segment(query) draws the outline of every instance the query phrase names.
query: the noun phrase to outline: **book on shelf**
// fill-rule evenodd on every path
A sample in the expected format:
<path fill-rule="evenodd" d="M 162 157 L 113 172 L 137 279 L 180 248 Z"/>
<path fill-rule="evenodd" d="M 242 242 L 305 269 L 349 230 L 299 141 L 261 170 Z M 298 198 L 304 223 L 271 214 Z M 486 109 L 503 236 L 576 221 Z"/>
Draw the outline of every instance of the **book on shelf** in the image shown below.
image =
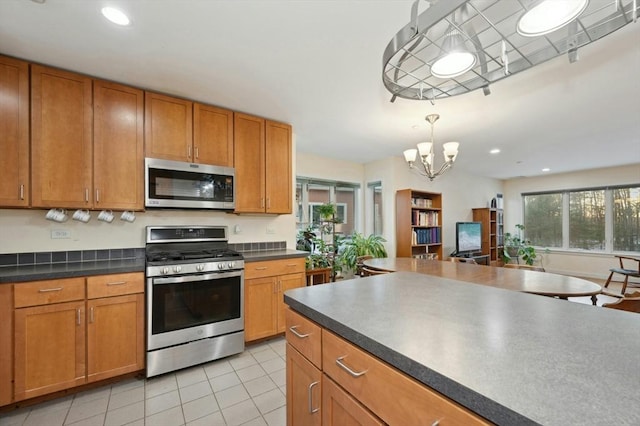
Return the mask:
<path fill-rule="evenodd" d="M 438 254 L 436 253 L 424 253 L 420 254 L 417 254 L 413 255 L 413 258 L 431 260 L 438 260 Z"/>
<path fill-rule="evenodd" d="M 435 244 L 439 244 L 441 237 L 441 232 L 439 227 L 434 228 L 414 229 L 412 232 L 412 245 Z"/>
<path fill-rule="evenodd" d="M 412 207 L 425 208 L 431 208 L 432 206 L 432 201 L 431 199 L 421 198 L 411 198 L 411 203 Z"/>
<path fill-rule="evenodd" d="M 435 211 L 429 211 L 427 212 L 415 210 L 412 213 L 412 225 L 417 226 L 438 226 L 439 212 Z"/>

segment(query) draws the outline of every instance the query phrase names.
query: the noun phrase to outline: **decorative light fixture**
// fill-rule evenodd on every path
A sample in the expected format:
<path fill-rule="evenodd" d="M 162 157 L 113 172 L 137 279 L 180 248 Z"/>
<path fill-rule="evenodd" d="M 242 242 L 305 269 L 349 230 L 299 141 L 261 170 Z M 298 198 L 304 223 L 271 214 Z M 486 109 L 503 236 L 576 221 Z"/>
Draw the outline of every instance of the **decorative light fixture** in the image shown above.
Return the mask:
<path fill-rule="evenodd" d="M 451 29 L 445 37 L 443 44 L 444 55 L 437 59 L 433 64 L 431 68 L 431 74 L 436 77 L 444 79 L 452 78 L 463 74 L 473 68 L 476 62 L 476 56 L 465 48 L 465 40 L 457 29 Z"/>
<path fill-rule="evenodd" d="M 111 22 L 121 26 L 127 26 L 130 24 L 130 20 L 126 14 L 120 10 L 112 7 L 103 7 L 101 10 L 102 15 Z"/>
<path fill-rule="evenodd" d="M 637 20 L 640 9 L 640 0 L 591 1 L 587 0 L 495 0 L 488 1 L 467 0 L 414 0 L 410 22 L 398 31 L 385 48 L 383 55 L 383 84 L 392 95 L 391 102 L 398 98 L 435 101 L 444 98 L 482 89 L 486 96 L 490 94 L 490 84 L 565 54 L 571 63 L 577 61 L 577 50 Z M 418 4 L 428 4 L 428 8 L 419 14 Z"/>
<path fill-rule="evenodd" d="M 532 37 L 544 35 L 552 32 L 566 25 L 575 19 L 584 12 L 590 0 L 544 0 L 538 2 L 521 17 L 518 21 L 516 29 L 519 34 L 528 37 Z"/>
<path fill-rule="evenodd" d="M 434 123 L 441 117 L 437 114 L 430 114 L 425 117 L 426 121 L 430 123 L 431 127 L 431 141 L 417 144 L 417 149 L 409 149 L 404 151 L 404 156 L 411 169 L 414 169 L 414 164 L 416 159 L 416 155 L 419 154 L 422 169 L 415 169 L 422 175 L 426 176 L 432 181 L 436 177 L 442 174 L 447 170 L 452 167 L 458 153 L 459 142 L 449 142 L 443 144 L 444 162 L 439 169 L 435 172 L 434 155 Z"/>

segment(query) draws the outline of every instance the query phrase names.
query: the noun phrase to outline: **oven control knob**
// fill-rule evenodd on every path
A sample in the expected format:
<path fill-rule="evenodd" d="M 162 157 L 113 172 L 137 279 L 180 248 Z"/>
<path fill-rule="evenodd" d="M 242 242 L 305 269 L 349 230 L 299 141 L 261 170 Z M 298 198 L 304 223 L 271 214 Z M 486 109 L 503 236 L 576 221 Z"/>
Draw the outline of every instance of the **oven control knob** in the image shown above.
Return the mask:
<path fill-rule="evenodd" d="M 200 272 L 204 271 L 204 264 L 198 264 L 200 265 L 196 265 L 196 270 Z"/>
<path fill-rule="evenodd" d="M 217 265 L 218 269 L 222 270 L 223 268 L 224 270 L 224 264 L 222 263 L 218 263 Z"/>
<path fill-rule="evenodd" d="M 181 272 L 181 268 L 182 270 L 181 266 L 176 266 L 173 268 L 174 272 L 178 273 Z"/>
<path fill-rule="evenodd" d="M 167 275 L 170 271 L 169 267 L 163 267 L 162 269 L 162 273 L 163 275 Z"/>
<path fill-rule="evenodd" d="M 235 264 L 234 266 L 234 262 L 229 262 L 228 264 L 228 268 L 230 269 L 234 268 Z"/>

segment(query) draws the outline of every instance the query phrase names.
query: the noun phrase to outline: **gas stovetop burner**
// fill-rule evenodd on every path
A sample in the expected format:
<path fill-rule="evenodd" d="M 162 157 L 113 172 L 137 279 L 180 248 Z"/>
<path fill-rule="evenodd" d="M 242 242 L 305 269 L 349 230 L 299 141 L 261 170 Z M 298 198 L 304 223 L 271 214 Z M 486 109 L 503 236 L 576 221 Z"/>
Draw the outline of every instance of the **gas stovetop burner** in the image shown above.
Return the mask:
<path fill-rule="evenodd" d="M 231 260 L 242 257 L 238 252 L 228 249 L 200 249 L 202 250 L 186 251 L 161 251 L 155 252 L 151 251 L 146 254 L 147 261 L 152 262 L 165 262 L 169 263 L 173 261 L 196 260 Z"/>

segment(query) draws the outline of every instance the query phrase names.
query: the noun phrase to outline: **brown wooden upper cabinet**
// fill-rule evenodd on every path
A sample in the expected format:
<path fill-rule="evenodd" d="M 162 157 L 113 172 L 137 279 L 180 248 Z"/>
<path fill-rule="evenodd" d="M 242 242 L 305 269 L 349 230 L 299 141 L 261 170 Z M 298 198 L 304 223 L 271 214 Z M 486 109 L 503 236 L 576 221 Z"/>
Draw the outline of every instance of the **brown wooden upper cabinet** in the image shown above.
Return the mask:
<path fill-rule="evenodd" d="M 145 92 L 146 136 L 146 157 L 232 167 L 234 163 L 233 150 L 233 112 L 228 110 L 150 92 Z"/>
<path fill-rule="evenodd" d="M 31 75 L 32 98 L 31 103 L 32 159 L 32 206 L 47 208 L 52 207 L 85 208 L 92 206 L 92 80 L 88 77 L 69 72 L 32 64 Z"/>
<path fill-rule="evenodd" d="M 0 56 L 0 105 L 0 153 L 0 170 L 2 170 L 2 179 L 0 179 L 0 206 L 13 207 L 29 207 L 29 67 L 27 62 Z"/>
<path fill-rule="evenodd" d="M 50 207 L 133 210 L 143 210 L 143 124 L 144 116 L 143 91 L 122 85 L 94 80 L 88 77 L 60 70 L 32 65 L 32 207 Z"/>
<path fill-rule="evenodd" d="M 94 85 L 94 138 L 93 145 L 94 207 L 124 210 L 144 210 L 144 91 L 118 84 L 95 80 Z"/>
<path fill-rule="evenodd" d="M 234 117 L 236 190 L 236 213 L 262 213 L 289 214 L 292 210 L 292 173 L 291 169 L 292 153 L 291 125 L 274 122 L 257 117 L 239 113 L 235 113 Z"/>

